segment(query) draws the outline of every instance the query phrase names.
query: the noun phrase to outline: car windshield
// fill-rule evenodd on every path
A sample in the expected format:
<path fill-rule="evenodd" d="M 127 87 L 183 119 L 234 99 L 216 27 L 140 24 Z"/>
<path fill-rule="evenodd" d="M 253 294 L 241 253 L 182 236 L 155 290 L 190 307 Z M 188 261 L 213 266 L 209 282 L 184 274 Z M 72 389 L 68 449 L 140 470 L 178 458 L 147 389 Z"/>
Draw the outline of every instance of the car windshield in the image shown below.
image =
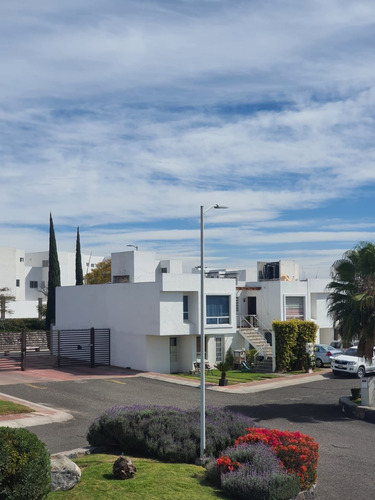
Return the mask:
<path fill-rule="evenodd" d="M 358 357 L 357 349 L 355 348 L 349 348 L 345 351 L 345 355 L 351 356 Z"/>
<path fill-rule="evenodd" d="M 332 346 L 324 344 L 320 344 L 320 346 L 322 349 L 327 351 L 330 350 L 335 349 Z M 319 348 L 319 345 L 318 346 Z"/>

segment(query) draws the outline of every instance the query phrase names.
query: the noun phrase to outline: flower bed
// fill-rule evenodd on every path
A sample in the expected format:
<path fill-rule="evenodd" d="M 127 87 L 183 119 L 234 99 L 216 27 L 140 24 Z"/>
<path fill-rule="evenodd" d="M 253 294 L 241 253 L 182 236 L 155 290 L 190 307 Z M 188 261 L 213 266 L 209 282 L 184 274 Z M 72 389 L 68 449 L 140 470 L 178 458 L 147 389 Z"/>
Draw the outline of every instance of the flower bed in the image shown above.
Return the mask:
<path fill-rule="evenodd" d="M 235 445 L 246 443 L 254 443 L 261 442 L 272 447 L 276 454 L 287 471 L 299 478 L 301 490 L 307 490 L 315 484 L 317 479 L 318 447 L 318 443 L 311 437 L 298 432 L 280 431 L 275 429 L 257 428 L 254 427 L 247 429 L 248 433 L 237 439 Z"/>
<path fill-rule="evenodd" d="M 221 487 L 224 493 L 232 498 L 259 500 L 286 500 L 296 496 L 300 492 L 299 479 L 294 475 L 287 472 L 271 447 L 263 443 L 244 443 L 224 450 L 223 455 L 207 464 L 207 477 L 209 481 Z"/>

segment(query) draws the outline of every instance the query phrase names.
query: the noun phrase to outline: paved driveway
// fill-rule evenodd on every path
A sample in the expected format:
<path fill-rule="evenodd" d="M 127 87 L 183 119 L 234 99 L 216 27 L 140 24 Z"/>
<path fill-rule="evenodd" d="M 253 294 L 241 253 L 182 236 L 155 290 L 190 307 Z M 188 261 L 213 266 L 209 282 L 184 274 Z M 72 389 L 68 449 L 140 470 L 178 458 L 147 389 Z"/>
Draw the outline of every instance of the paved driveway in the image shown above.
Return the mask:
<path fill-rule="evenodd" d="M 350 387 L 360 387 L 357 379 L 333 379 L 328 375 L 321 380 L 314 382 L 303 381 L 298 385 L 254 393 L 240 394 L 206 391 L 206 405 L 225 407 L 249 415 L 260 425 L 308 433 L 320 443 L 320 455 L 318 473 L 319 482 L 317 491 L 319 499 L 371 500 L 375 497 L 374 474 L 375 442 L 374 438 L 375 424 L 349 419 L 339 411 L 338 402 L 340 395 L 350 395 Z M 186 408 L 199 406 L 199 389 L 141 377 L 114 377 L 98 379 L 79 379 L 68 381 L 10 385 L 1 387 L 1 392 L 38 403 L 71 412 L 75 419 L 65 423 L 38 426 L 31 429 L 46 443 L 51 453 L 68 450 L 86 445 L 86 430 L 91 421 L 105 409 L 113 405 L 148 404 L 165 404 Z"/>

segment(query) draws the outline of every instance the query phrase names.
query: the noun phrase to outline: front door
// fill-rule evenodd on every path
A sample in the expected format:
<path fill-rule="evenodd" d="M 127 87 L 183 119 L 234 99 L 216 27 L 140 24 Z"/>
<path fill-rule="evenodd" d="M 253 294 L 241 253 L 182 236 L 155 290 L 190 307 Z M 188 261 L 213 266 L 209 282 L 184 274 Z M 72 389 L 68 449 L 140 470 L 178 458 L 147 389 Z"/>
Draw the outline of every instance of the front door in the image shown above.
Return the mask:
<path fill-rule="evenodd" d="M 256 297 L 252 296 L 248 297 L 248 315 L 255 315 L 257 314 L 257 310 Z"/>
<path fill-rule="evenodd" d="M 255 296 L 251 296 L 249 297 L 248 298 L 248 314 L 250 318 L 250 322 L 251 326 L 255 327 L 259 326 L 257 324 L 256 316 L 257 312 L 257 301 Z"/>

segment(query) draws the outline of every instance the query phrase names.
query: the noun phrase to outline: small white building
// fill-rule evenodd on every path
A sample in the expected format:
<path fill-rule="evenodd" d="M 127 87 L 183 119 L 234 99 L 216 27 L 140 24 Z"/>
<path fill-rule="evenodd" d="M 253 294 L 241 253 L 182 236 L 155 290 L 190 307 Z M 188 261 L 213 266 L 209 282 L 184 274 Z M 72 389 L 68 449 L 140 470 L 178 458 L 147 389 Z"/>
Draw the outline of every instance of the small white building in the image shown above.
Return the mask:
<path fill-rule="evenodd" d="M 6 316 L 12 318 L 34 318 L 38 317 L 38 300 L 46 301 L 46 297 L 45 293 L 48 285 L 49 257 L 49 251 L 35 252 L 25 252 L 24 250 L 8 247 L 0 247 L 0 288 L 9 288 L 9 294 L 15 297 L 15 301 L 9 302 L 9 309 L 12 310 L 12 314 Z M 75 252 L 58 252 L 61 278 L 61 285 L 64 286 L 75 284 Z M 95 268 L 98 262 L 102 261 L 103 257 L 81 254 L 83 274 L 86 274 Z"/>

